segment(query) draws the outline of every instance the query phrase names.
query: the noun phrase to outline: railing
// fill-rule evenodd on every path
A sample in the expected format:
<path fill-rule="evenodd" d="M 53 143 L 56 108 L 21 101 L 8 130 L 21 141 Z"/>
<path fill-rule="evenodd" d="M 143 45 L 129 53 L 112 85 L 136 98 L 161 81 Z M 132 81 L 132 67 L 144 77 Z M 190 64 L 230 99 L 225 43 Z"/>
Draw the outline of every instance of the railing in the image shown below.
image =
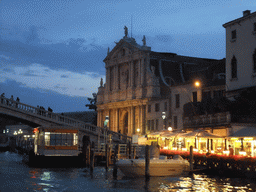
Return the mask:
<path fill-rule="evenodd" d="M 30 114 L 39 118 L 42 118 L 56 123 L 62 125 L 66 125 L 74 127 L 82 128 L 82 130 L 85 130 L 92 133 L 99 135 L 103 135 L 104 133 L 107 135 L 111 134 L 112 135 L 112 139 L 120 141 L 127 142 L 125 143 L 131 142 L 131 137 L 126 135 L 121 134 L 110 130 L 108 130 L 105 128 L 95 126 L 69 117 L 58 114 L 36 107 L 31 106 L 15 101 L 11 99 L 8 99 L 4 97 L 1 97 L 0 107 L 1 106 L 3 106 L 17 111 L 24 112 L 27 114 Z"/>
<path fill-rule="evenodd" d="M 215 126 L 226 124 L 229 124 L 231 121 L 231 116 L 229 112 L 226 112 L 222 113 L 218 113 L 206 115 L 202 115 L 190 117 L 185 117 L 183 123 L 184 128 L 192 128 L 196 127 L 198 128 L 200 127 Z"/>
<path fill-rule="evenodd" d="M 131 155 L 134 156 L 134 155 L 137 156 L 142 155 L 143 157 L 144 153 L 142 154 L 141 155 L 142 150 L 142 146 L 140 146 L 136 144 L 131 144 Z M 128 154 L 128 144 L 118 144 L 119 146 L 119 150 L 118 154 L 121 156 L 127 156 Z M 103 143 L 101 143 L 100 146 L 95 145 L 95 147 L 94 151 L 100 153 L 105 153 L 105 144 Z M 111 146 L 112 155 L 113 154 L 114 154 L 116 144 L 109 145 Z M 135 150 L 135 154 L 134 152 Z"/>

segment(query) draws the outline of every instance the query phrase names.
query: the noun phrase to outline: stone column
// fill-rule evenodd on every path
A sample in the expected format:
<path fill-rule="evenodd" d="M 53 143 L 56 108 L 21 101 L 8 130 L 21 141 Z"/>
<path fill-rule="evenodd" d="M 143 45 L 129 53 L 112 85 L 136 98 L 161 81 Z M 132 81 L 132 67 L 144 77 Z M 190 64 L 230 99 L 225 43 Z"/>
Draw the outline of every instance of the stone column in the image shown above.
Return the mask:
<path fill-rule="evenodd" d="M 131 126 L 132 128 L 131 123 L 131 118 L 132 120 L 131 116 L 132 117 L 131 113 L 132 114 L 131 110 L 132 112 L 132 108 L 130 107 L 128 107 L 128 134 L 130 137 L 131 133 Z"/>
<path fill-rule="evenodd" d="M 145 78 L 146 74 L 146 59 L 148 58 L 144 57 L 142 58 L 141 59 L 141 73 L 142 71 L 141 76 L 141 85 L 143 86 L 145 82 L 146 76 Z"/>
<path fill-rule="evenodd" d="M 108 68 L 110 67 L 106 68 L 106 84 L 107 92 L 110 91 L 110 68 Z"/>
<path fill-rule="evenodd" d="M 131 107 L 131 132 L 130 130 L 131 135 L 134 134 L 135 124 L 135 108 L 133 107 Z"/>
<path fill-rule="evenodd" d="M 114 90 L 118 90 L 118 84 L 119 80 L 118 77 L 118 67 L 116 64 L 114 67 Z"/>
<path fill-rule="evenodd" d="M 143 124 L 142 126 L 143 122 L 142 124 L 143 120 L 143 109 L 142 111 L 143 106 L 141 105 L 140 105 L 138 110 L 139 110 L 138 126 L 139 129 L 140 127 L 140 133 L 144 132 L 143 131 Z"/>
<path fill-rule="evenodd" d="M 100 128 L 101 124 L 101 112 L 102 114 L 101 110 L 98 110 L 97 113 L 97 126 L 99 126 Z"/>
<path fill-rule="evenodd" d="M 145 134 L 146 132 L 146 106 L 144 105 L 142 105 L 142 134 Z"/>
<path fill-rule="evenodd" d="M 116 112 L 116 130 L 114 131 L 118 132 L 119 128 L 119 110 L 117 107 L 115 114 Z"/>
<path fill-rule="evenodd" d="M 142 71 L 143 73 L 142 66 L 142 61 L 141 57 L 138 61 L 138 72 L 139 76 L 138 81 L 138 86 L 140 87 L 142 84 L 142 75 L 143 77 Z"/>

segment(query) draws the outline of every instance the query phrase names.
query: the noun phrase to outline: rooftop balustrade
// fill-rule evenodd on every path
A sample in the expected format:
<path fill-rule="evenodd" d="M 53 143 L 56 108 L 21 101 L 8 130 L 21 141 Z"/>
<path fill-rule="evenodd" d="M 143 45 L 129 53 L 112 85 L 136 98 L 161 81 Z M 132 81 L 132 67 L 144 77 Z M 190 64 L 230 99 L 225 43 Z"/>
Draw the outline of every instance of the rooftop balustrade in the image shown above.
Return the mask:
<path fill-rule="evenodd" d="M 201 115 L 189 117 L 185 117 L 183 123 L 184 128 L 199 128 L 204 127 L 219 126 L 226 125 L 231 123 L 231 114 L 228 112 L 224 112 L 222 113 L 218 113 L 205 115 Z"/>

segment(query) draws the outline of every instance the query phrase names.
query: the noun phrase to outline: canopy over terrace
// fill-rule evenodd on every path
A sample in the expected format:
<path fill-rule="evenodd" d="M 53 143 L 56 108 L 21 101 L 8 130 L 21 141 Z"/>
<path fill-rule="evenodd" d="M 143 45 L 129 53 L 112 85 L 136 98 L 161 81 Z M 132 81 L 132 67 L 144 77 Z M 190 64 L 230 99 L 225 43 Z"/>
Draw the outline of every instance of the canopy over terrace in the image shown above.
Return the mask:
<path fill-rule="evenodd" d="M 208 132 L 208 131 L 200 129 L 198 129 L 191 132 L 180 135 L 180 137 L 184 137 L 183 144 L 184 142 L 183 147 L 184 147 L 188 150 L 191 145 L 194 146 L 194 151 L 205 152 L 210 152 L 210 147 L 212 153 L 220 153 L 228 148 L 226 142 L 224 142 L 224 137 L 214 134 Z"/>
<path fill-rule="evenodd" d="M 256 127 L 245 127 L 237 131 L 229 136 L 228 135 L 229 141 L 229 143 L 234 150 L 234 154 L 237 155 L 255 156 L 256 154 Z"/>

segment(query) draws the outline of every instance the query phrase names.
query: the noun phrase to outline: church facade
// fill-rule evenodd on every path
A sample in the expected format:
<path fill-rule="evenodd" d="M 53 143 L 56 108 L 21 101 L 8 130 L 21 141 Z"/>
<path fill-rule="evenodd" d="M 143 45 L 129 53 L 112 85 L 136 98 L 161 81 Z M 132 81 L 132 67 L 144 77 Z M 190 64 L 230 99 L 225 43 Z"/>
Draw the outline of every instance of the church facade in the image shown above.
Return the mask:
<path fill-rule="evenodd" d="M 151 51 L 151 47 L 147 46 L 145 35 L 142 41 L 144 43 L 140 46 L 133 37 L 128 37 L 128 30 L 125 26 L 125 35 L 110 52 L 108 49 L 108 54 L 104 60 L 106 71 L 106 83 L 102 81 L 97 94 L 97 125 L 103 127 L 107 116 L 109 119 L 107 127 L 111 130 L 131 136 L 135 134 L 141 135 L 160 130 L 165 129 L 170 126 L 181 129 L 182 127 L 182 109 L 178 115 L 173 116 L 172 112 L 177 106 L 177 102 L 178 96 L 172 96 L 172 89 L 176 88 L 185 84 L 193 86 L 193 81 L 199 77 L 194 75 L 197 73 L 191 73 L 191 71 L 199 70 L 212 64 L 218 62 L 218 60 L 181 56 L 174 53 L 158 52 Z M 192 98 L 192 92 L 183 93 L 187 97 Z M 200 92 L 200 89 L 188 89 Z M 171 102 L 176 99 L 176 104 L 171 104 L 175 102 Z"/>

